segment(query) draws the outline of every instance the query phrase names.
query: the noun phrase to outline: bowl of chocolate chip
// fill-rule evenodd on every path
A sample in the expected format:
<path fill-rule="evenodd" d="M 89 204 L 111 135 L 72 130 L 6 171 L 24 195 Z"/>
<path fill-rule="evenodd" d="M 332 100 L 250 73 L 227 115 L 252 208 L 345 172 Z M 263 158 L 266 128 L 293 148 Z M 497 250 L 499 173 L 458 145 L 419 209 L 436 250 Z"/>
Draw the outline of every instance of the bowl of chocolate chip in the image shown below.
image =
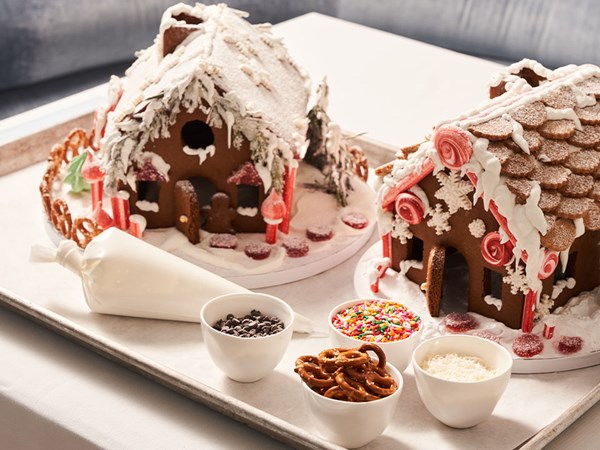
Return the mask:
<path fill-rule="evenodd" d="M 283 357 L 292 335 L 294 316 L 292 308 L 281 299 L 267 294 L 249 292 L 222 295 L 211 300 L 204 305 L 200 313 L 202 335 L 209 355 L 214 364 L 228 377 L 239 382 L 254 382 L 268 375 L 277 365 Z"/>
<path fill-rule="evenodd" d="M 393 418 L 403 386 L 402 375 L 395 367 L 387 363 L 385 354 L 377 344 L 365 343 L 356 348 L 336 347 L 323 350 L 317 355 L 307 355 L 297 358 L 294 371 L 300 376 L 304 400 L 312 422 L 319 433 L 328 440 L 338 445 L 349 448 L 356 448 L 367 444 L 382 434 Z"/>
<path fill-rule="evenodd" d="M 449 335 L 431 338 L 420 344 L 413 353 L 412 362 L 418 393 L 428 411 L 441 422 L 453 428 L 470 428 L 489 418 L 506 388 L 510 378 L 513 361 L 512 356 L 504 347 L 490 340 L 470 335 Z"/>

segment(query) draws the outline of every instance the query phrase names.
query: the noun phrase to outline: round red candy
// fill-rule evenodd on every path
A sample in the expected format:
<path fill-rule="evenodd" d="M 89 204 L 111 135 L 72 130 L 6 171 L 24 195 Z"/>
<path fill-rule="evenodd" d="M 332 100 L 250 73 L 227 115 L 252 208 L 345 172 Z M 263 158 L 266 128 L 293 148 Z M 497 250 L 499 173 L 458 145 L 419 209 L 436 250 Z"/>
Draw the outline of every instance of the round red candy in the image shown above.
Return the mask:
<path fill-rule="evenodd" d="M 478 330 L 474 332 L 471 335 L 482 338 L 498 343 L 500 342 L 499 336 L 488 330 Z"/>
<path fill-rule="evenodd" d="M 245 254 L 249 257 L 255 260 L 263 260 L 269 257 L 271 252 L 271 247 L 269 244 L 262 242 L 253 242 L 246 245 L 244 249 Z"/>
<path fill-rule="evenodd" d="M 540 336 L 528 333 L 517 337 L 513 343 L 512 348 L 513 352 L 519 357 L 528 358 L 535 356 L 543 351 L 544 345 L 542 338 Z"/>
<path fill-rule="evenodd" d="M 342 216 L 341 219 L 344 223 L 352 228 L 357 229 L 362 229 L 366 228 L 369 222 L 366 216 L 361 213 L 355 212 L 350 212 L 352 213 L 347 213 Z"/>
<path fill-rule="evenodd" d="M 306 235 L 308 239 L 314 242 L 319 242 L 329 240 L 333 237 L 333 231 L 332 227 L 324 225 L 316 225 L 308 227 L 306 231 Z"/>
<path fill-rule="evenodd" d="M 583 338 L 576 336 L 561 336 L 556 346 L 557 350 L 561 353 L 566 354 L 571 354 L 580 351 L 583 345 Z"/>
<path fill-rule="evenodd" d="M 447 330 L 453 333 L 462 333 L 471 330 L 475 329 L 479 326 L 479 322 L 471 314 L 467 313 L 452 312 L 447 315 L 444 319 L 444 324 Z"/>
<path fill-rule="evenodd" d="M 215 248 L 232 249 L 236 249 L 238 241 L 236 236 L 232 234 L 224 233 L 220 233 L 218 234 L 214 234 L 210 237 L 209 242 L 209 246 Z"/>
<path fill-rule="evenodd" d="M 309 252 L 309 247 L 307 241 L 301 238 L 296 237 L 292 237 L 285 240 L 282 245 L 286 250 L 288 256 L 293 258 L 305 256 Z"/>

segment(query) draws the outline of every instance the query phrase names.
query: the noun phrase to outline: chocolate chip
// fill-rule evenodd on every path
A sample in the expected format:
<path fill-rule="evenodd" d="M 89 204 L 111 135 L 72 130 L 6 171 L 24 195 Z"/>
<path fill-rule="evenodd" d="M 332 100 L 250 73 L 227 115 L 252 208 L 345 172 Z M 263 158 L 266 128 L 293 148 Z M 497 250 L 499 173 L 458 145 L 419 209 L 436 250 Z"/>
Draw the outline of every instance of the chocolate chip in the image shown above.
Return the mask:
<path fill-rule="evenodd" d="M 230 335 L 246 338 L 259 337 L 263 337 L 275 334 L 282 331 L 284 327 L 283 322 L 278 317 L 262 315 L 259 310 L 253 309 L 249 314 L 240 317 L 236 317 L 232 314 L 227 314 L 226 319 L 219 319 L 213 326 L 214 329 Z"/>

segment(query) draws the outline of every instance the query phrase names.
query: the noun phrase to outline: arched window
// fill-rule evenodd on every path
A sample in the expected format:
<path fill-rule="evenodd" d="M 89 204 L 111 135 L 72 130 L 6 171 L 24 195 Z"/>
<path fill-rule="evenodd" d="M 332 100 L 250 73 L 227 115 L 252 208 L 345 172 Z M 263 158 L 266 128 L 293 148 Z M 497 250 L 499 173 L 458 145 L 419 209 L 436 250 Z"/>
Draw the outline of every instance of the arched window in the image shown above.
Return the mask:
<path fill-rule="evenodd" d="M 185 124 L 181 130 L 181 134 L 183 145 L 188 147 L 191 149 L 204 149 L 213 144 L 214 142 L 214 135 L 212 129 L 204 122 L 197 120 L 193 120 Z"/>

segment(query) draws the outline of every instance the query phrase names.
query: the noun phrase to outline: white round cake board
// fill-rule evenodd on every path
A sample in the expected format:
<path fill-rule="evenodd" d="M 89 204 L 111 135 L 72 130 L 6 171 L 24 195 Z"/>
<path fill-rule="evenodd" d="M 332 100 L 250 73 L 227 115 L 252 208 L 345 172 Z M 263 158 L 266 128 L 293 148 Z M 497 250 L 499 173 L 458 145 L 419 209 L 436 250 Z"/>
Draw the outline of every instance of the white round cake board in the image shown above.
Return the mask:
<path fill-rule="evenodd" d="M 445 331 L 441 318 L 432 318 L 427 309 L 424 295 L 416 284 L 404 276 L 389 269 L 384 277 L 380 280 L 378 293 L 372 293 L 371 288 L 371 275 L 374 270 L 375 262 L 382 259 L 381 242 L 377 242 L 362 255 L 355 269 L 354 276 L 354 287 L 358 298 L 385 298 L 401 303 L 412 309 L 421 316 L 425 325 L 422 340 L 449 333 Z M 554 372 L 570 370 L 588 367 L 600 364 L 600 348 L 591 348 L 587 345 L 579 352 L 573 355 L 563 355 L 555 351 L 552 346 L 551 340 L 544 339 L 544 352 L 532 358 L 520 358 L 511 351 L 512 339 L 501 339 L 501 344 L 506 347 L 513 356 L 514 360 L 512 372 L 520 374 Z M 505 335 L 514 337 L 520 334 L 520 330 L 512 330 L 497 322 L 479 315 L 471 313 L 477 317 L 482 327 L 492 323 L 495 328 L 505 328 Z M 594 324 L 590 318 L 588 330 L 595 330 L 596 339 L 583 338 L 588 345 L 590 341 L 600 342 L 600 314 L 596 314 L 597 318 Z M 541 335 L 542 324 L 537 324 L 532 333 Z M 573 334 L 580 335 L 582 330 L 572 330 Z"/>

